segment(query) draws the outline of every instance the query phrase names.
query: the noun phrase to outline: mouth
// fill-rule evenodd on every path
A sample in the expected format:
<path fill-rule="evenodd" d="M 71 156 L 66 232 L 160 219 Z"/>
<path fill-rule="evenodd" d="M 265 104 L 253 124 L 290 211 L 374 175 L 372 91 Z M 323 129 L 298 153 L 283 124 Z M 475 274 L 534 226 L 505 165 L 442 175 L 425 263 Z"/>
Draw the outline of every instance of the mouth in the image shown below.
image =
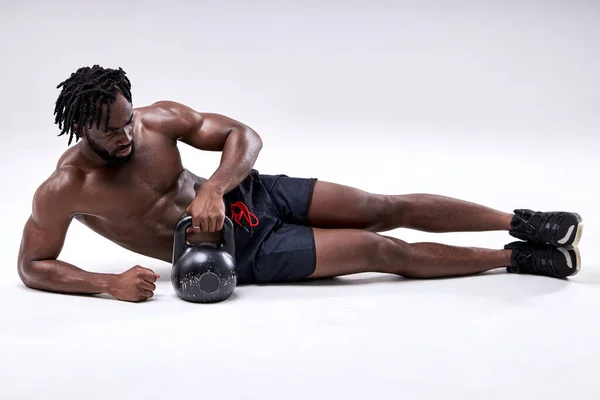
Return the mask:
<path fill-rule="evenodd" d="M 118 152 L 117 154 L 121 156 L 127 156 L 131 151 L 132 146 L 130 144 L 128 147 Z"/>

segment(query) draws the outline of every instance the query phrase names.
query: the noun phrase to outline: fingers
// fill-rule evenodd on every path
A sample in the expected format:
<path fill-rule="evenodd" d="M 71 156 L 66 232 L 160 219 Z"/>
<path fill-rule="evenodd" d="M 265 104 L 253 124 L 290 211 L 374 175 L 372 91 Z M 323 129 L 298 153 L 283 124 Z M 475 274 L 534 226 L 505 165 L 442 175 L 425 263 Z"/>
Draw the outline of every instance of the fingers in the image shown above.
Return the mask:
<path fill-rule="evenodd" d="M 203 232 L 210 232 L 210 218 L 204 218 L 201 222 L 200 221 L 201 229 Z"/>
<path fill-rule="evenodd" d="M 140 279 L 137 283 L 135 293 L 136 291 L 136 296 L 139 300 L 137 301 L 145 301 L 150 298 L 154 297 L 154 291 L 156 288 L 155 284 Z"/>
<path fill-rule="evenodd" d="M 219 215 L 212 220 L 211 227 L 211 232 L 217 232 L 221 230 L 222 230 L 224 223 L 224 217 L 223 215 Z"/>
<path fill-rule="evenodd" d="M 148 282 L 154 283 L 161 276 L 150 269 L 139 266 L 137 266 L 135 267 L 140 277 L 144 280 Z"/>
<path fill-rule="evenodd" d="M 136 295 L 139 299 L 139 301 L 144 301 L 154 296 L 154 291 L 157 287 L 152 283 L 141 280 L 137 282 L 135 291 Z"/>
<path fill-rule="evenodd" d="M 139 287 L 145 290 L 153 292 L 156 288 L 156 285 L 153 283 L 143 280 L 139 283 L 138 287 Z"/>
<path fill-rule="evenodd" d="M 153 292 L 143 289 L 139 289 L 135 295 L 135 297 L 123 299 L 121 300 L 138 303 L 144 302 L 153 297 Z"/>
<path fill-rule="evenodd" d="M 140 289 L 140 294 L 142 298 L 142 300 L 146 300 L 153 297 L 154 293 L 151 291 L 143 289 Z"/>
<path fill-rule="evenodd" d="M 224 216 L 220 216 L 217 222 L 217 224 L 215 228 L 215 231 L 221 231 L 223 229 L 224 223 Z"/>
<path fill-rule="evenodd" d="M 192 226 L 186 229 L 186 233 L 190 233 L 192 232 L 196 233 L 205 232 L 215 232 L 219 231 L 223 229 L 224 221 L 224 215 L 217 216 L 210 216 L 203 218 L 192 218 Z"/>
<path fill-rule="evenodd" d="M 160 276 L 157 274 L 151 271 L 149 272 L 147 272 L 139 276 L 142 278 L 142 279 L 150 283 L 153 283 L 157 281 L 157 280 Z"/>
<path fill-rule="evenodd" d="M 186 233 L 190 233 L 193 232 L 197 233 L 201 231 L 201 218 L 197 216 L 197 211 L 193 209 L 192 204 L 193 206 L 193 203 L 186 209 L 186 213 L 190 216 L 191 216 L 192 220 L 191 226 L 186 229 Z"/>
<path fill-rule="evenodd" d="M 191 228 L 193 232 L 198 233 L 202 231 L 202 221 L 200 218 L 196 217 L 192 217 L 192 226 Z"/>
<path fill-rule="evenodd" d="M 225 215 L 225 203 L 221 194 L 213 192 L 200 191 L 194 200 L 190 203 L 186 209 L 186 213 L 192 217 L 192 226 L 186 230 L 186 233 L 195 232 L 195 233 L 206 232 L 216 232 L 221 230 L 223 225 Z"/>
<path fill-rule="evenodd" d="M 220 219 L 218 216 L 216 217 L 209 218 L 209 223 L 208 221 L 209 227 L 209 232 L 214 232 L 218 231 L 219 219 Z"/>
<path fill-rule="evenodd" d="M 117 297 L 118 300 L 137 303 L 144 302 L 153 297 L 154 295 L 153 291 L 148 290 L 140 288 L 139 287 L 136 291 L 129 294 L 125 296 L 121 296 Z"/>

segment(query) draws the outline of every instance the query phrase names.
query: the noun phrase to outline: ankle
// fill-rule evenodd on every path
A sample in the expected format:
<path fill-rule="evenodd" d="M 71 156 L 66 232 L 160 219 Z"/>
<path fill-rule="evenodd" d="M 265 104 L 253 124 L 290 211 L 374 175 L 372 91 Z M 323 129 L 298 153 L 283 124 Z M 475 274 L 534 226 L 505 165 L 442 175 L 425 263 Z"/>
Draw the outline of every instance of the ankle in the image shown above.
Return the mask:
<path fill-rule="evenodd" d="M 502 252 L 504 262 L 502 266 L 508 267 L 511 265 L 512 253 L 513 251 L 509 249 L 504 249 L 506 250 L 501 250 Z"/>
<path fill-rule="evenodd" d="M 512 222 L 515 216 L 515 214 L 505 213 L 503 221 L 503 230 L 508 231 L 510 231 L 512 228 Z"/>

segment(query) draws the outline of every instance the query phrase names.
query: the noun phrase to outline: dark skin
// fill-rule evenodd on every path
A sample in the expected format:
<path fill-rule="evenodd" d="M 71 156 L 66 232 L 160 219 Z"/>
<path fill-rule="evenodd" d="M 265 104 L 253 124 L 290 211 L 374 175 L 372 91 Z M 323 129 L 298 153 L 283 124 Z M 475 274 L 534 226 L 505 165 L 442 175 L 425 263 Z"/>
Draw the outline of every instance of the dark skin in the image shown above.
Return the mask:
<path fill-rule="evenodd" d="M 135 110 L 120 94 L 111 109 L 110 129 L 105 129 L 104 122 L 83 133 L 84 137 L 77 145 L 65 152 L 58 162 L 57 169 L 36 191 L 33 203 L 33 212 L 25 226 L 19 257 L 19 270 L 21 277 L 28 286 L 45 290 L 78 293 L 107 293 L 119 299 L 137 301 L 151 298 L 158 275 L 149 270 L 137 266 L 122 276 L 88 273 L 74 266 L 58 260 L 69 224 L 74 217 L 91 229 L 119 245 L 134 252 L 170 262 L 173 242 L 173 227 L 185 212 L 203 217 L 193 219 L 194 225 L 201 226 L 188 234 L 188 242 L 195 243 L 215 241 L 223 224 L 225 211 L 222 197 L 246 177 L 255 161 L 262 144 L 258 135 L 250 128 L 222 115 L 200 114 L 180 104 L 163 102 Z M 222 151 L 224 160 L 210 180 L 200 178 L 183 167 L 177 147 L 178 140 L 201 150 Z M 92 150 L 93 145 L 114 155 L 133 143 L 135 150 L 129 161 L 117 167 L 106 167 L 106 161 Z"/>
<path fill-rule="evenodd" d="M 223 115 L 199 112 L 179 103 L 164 101 L 136 109 L 119 93 L 111 109 L 109 127 L 104 126 L 106 106 L 102 114 L 100 128 L 78 129 L 83 139 L 63 154 L 51 176 L 39 186 L 34 195 L 32 213 L 25 225 L 18 257 L 18 272 L 24 284 L 35 289 L 67 293 L 108 294 L 120 300 L 141 302 L 152 297 L 158 275 L 149 269 L 137 265 L 120 274 L 105 274 L 90 272 L 59 259 L 70 223 L 74 217 L 97 233 L 128 250 L 171 263 L 174 225 L 186 213 L 191 214 L 196 228 L 188 230 L 189 243 L 213 242 L 219 237 L 225 217 L 223 196 L 243 181 L 250 172 L 262 148 L 262 141 L 258 133 L 246 125 Z M 509 230 L 512 215 L 461 200 L 426 194 L 400 195 L 379 195 L 334 183 L 317 181 L 307 219 L 314 228 L 317 253 L 317 266 L 311 278 L 330 277 L 363 272 L 381 272 L 421 278 L 468 275 L 507 266 L 511 251 L 456 247 L 433 243 L 408 243 L 378 233 L 401 227 L 436 232 Z M 222 152 L 220 165 L 209 179 L 201 178 L 183 167 L 177 145 L 179 141 L 200 150 Z"/>

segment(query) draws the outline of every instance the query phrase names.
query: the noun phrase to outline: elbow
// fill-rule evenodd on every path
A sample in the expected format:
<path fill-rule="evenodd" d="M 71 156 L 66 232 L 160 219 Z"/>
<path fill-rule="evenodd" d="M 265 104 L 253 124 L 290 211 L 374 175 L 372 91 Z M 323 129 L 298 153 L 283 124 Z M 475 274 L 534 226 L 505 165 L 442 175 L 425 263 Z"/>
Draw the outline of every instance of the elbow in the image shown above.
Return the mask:
<path fill-rule="evenodd" d="M 21 281 L 25 286 L 30 287 L 31 287 L 32 283 L 31 279 L 30 278 L 30 271 L 28 271 L 32 268 L 27 264 L 20 263 L 18 266 L 18 274 Z"/>
<path fill-rule="evenodd" d="M 263 146 L 263 142 L 262 139 L 259 134 L 255 131 L 251 129 L 249 129 L 249 131 L 248 135 L 250 136 L 250 140 L 254 143 L 255 149 L 258 151 L 262 150 Z"/>
<path fill-rule="evenodd" d="M 23 261 L 18 264 L 18 274 L 20 279 L 25 286 L 30 288 L 37 289 L 36 282 L 36 272 L 35 267 L 33 261 Z"/>
<path fill-rule="evenodd" d="M 234 127 L 229 130 L 228 137 L 235 138 L 230 140 L 236 143 L 236 145 L 240 145 L 244 146 L 247 150 L 251 150 L 257 153 L 261 151 L 263 146 L 263 142 L 261 137 L 256 131 L 251 128 L 247 126 L 242 125 L 240 126 Z"/>

